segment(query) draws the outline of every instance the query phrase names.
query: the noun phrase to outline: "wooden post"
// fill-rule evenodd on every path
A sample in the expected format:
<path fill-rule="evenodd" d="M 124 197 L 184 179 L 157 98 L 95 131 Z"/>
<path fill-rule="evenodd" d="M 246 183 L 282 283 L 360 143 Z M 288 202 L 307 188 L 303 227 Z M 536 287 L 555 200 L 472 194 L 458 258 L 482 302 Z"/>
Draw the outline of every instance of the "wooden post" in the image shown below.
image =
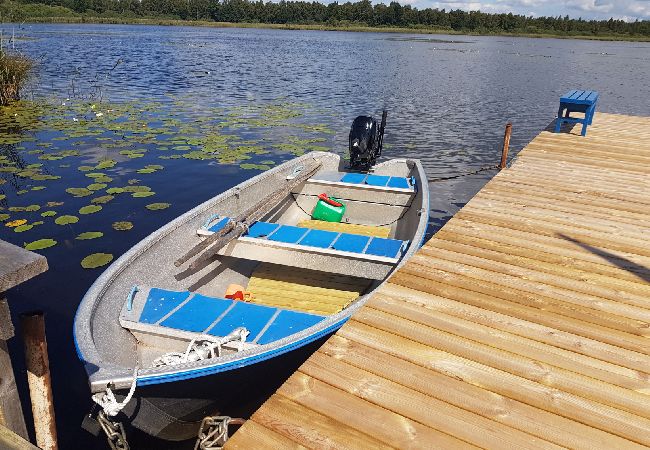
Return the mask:
<path fill-rule="evenodd" d="M 0 240 L 0 423 L 12 432 L 26 439 L 28 438 L 20 400 L 16 386 L 13 369 L 6 341 L 14 336 L 14 330 L 9 312 L 9 308 L 3 294 L 6 291 L 47 270 L 48 266 L 46 258 L 42 256 L 23 249 L 7 242 Z"/>
<path fill-rule="evenodd" d="M 44 450 L 54 450 L 58 449 L 54 408 L 45 330 L 44 316 L 42 310 L 28 313 L 21 314 L 21 322 L 29 387 L 34 423 L 37 446 Z"/>
<path fill-rule="evenodd" d="M 11 320 L 8 304 L 6 299 L 0 297 L 0 425 L 4 425 L 7 428 L 23 438 L 28 439 L 28 436 L 18 393 L 15 381 L 13 368 L 6 341 L 14 336 L 14 329 Z"/>
<path fill-rule="evenodd" d="M 500 169 L 503 169 L 507 167 L 507 157 L 509 148 L 510 140 L 512 129 L 512 123 L 508 122 L 505 129 L 504 140 L 501 159 L 499 166 Z"/>

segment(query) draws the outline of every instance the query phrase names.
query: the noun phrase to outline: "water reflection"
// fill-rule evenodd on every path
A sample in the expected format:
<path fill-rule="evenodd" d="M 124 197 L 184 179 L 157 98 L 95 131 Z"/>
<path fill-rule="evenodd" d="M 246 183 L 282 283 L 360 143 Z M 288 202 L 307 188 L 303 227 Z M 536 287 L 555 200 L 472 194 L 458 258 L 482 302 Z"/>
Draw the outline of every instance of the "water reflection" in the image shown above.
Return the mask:
<path fill-rule="evenodd" d="M 81 297 L 100 271 L 81 269 L 80 260 L 91 253 L 104 252 L 118 256 L 171 218 L 253 175 L 260 168 L 281 162 L 304 150 L 323 148 L 344 154 L 350 123 L 356 115 L 389 109 L 385 157 L 420 157 L 430 178 L 459 174 L 498 162 L 504 123 L 513 121 L 512 154 L 546 126 L 556 111 L 558 96 L 572 87 L 601 91 L 600 110 L 650 116 L 650 86 L 646 80 L 650 67 L 650 44 L 491 37 L 396 35 L 391 34 L 137 26 L 68 25 L 23 25 L 21 31 L 30 39 L 19 42 L 20 50 L 39 60 L 39 78 L 32 89 L 41 106 L 3 118 L 0 149 L 2 189 L 0 208 L 38 204 L 42 210 L 3 214 L 45 223 L 21 234 L 0 226 L 0 238 L 20 244 L 41 238 L 54 238 L 59 244 L 44 250 L 51 270 L 10 293 L 14 313 L 34 308 L 45 309 L 61 447 L 104 448 L 104 443 L 79 430 L 79 420 L 90 404 L 85 376 L 75 356 L 71 336 L 73 314 Z M 472 197 L 494 173 L 485 172 L 475 176 L 432 183 L 429 237 Z M 82 216 L 77 224 L 54 225 L 54 216 L 40 217 L 45 209 L 72 215 L 96 197 L 114 195 L 99 213 Z M 130 192 L 99 192 L 79 198 L 64 191 L 69 187 L 86 188 L 92 184 L 107 184 L 103 190 L 136 186 L 148 187 L 156 196 L 135 199 Z M 172 203 L 166 210 L 148 211 L 144 205 L 156 202 Z M 103 232 L 103 237 L 86 241 L 74 238 L 85 232 Z M 130 221 L 134 227 L 125 231 L 111 227 L 115 221 Z M 137 173 L 148 165 L 163 165 L 165 170 Z M 112 167 L 97 168 L 108 161 L 116 162 Z M 19 355 L 19 342 L 10 343 Z M 252 164 L 244 171 L 239 164 Z M 41 184 L 46 189 L 30 191 Z"/>

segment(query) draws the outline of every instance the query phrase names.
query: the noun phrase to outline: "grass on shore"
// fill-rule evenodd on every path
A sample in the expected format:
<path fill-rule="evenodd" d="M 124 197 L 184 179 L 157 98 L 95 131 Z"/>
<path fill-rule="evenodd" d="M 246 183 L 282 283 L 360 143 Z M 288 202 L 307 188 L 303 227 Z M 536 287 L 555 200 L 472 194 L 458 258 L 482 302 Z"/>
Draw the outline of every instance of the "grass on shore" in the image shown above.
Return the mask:
<path fill-rule="evenodd" d="M 28 78 L 33 65 L 30 59 L 22 55 L 15 53 L 10 53 L 4 50 L 0 49 L 0 106 L 6 105 L 11 101 L 20 99 L 20 90 Z"/>

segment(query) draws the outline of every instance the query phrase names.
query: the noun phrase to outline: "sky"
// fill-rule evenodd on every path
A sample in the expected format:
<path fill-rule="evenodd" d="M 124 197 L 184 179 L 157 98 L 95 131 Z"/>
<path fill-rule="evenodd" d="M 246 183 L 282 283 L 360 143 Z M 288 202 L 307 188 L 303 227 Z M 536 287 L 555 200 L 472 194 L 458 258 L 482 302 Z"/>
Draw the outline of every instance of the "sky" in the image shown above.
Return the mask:
<path fill-rule="evenodd" d="M 611 17 L 628 21 L 641 20 L 650 20 L 650 0 L 489 0 L 485 1 L 455 0 L 436 1 L 432 0 L 398 0 L 403 4 L 410 4 L 419 8 L 457 9 L 468 10 L 479 10 L 483 12 L 496 13 L 511 12 L 515 14 L 538 16 L 563 16 L 568 15 L 573 18 L 581 17 L 585 19 L 607 19 Z"/>

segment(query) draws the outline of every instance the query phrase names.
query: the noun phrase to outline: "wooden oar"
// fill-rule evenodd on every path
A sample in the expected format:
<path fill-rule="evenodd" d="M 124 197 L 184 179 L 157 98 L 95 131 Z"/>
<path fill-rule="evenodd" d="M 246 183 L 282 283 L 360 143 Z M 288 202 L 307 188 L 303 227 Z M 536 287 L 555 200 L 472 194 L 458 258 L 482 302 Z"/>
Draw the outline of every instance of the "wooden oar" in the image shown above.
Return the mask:
<path fill-rule="evenodd" d="M 191 270 L 197 267 L 202 262 L 210 258 L 229 242 L 247 231 L 249 226 L 266 214 L 293 189 L 304 182 L 314 174 L 322 165 L 322 161 L 318 161 L 306 171 L 303 168 L 301 175 L 291 180 L 284 186 L 269 195 L 230 221 L 220 230 L 199 243 L 174 263 L 177 268 L 200 253 L 208 249 L 200 258 L 189 266 Z"/>

